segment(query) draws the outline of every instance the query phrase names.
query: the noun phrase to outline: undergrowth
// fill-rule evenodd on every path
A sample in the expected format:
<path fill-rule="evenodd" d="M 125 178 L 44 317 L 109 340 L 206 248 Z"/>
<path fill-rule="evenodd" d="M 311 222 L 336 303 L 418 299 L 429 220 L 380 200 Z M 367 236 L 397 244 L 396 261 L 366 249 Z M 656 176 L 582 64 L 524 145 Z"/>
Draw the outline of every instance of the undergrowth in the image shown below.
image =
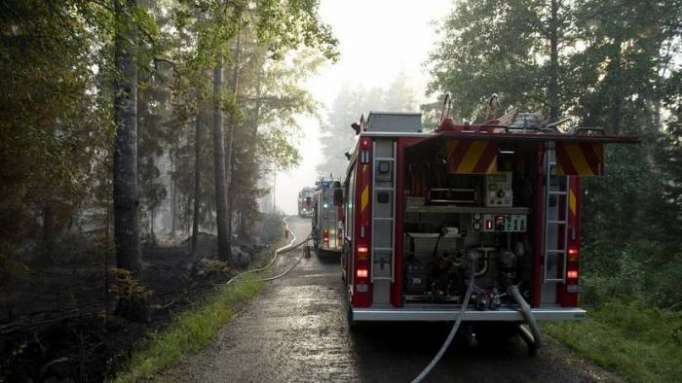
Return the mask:
<path fill-rule="evenodd" d="M 648 307 L 637 301 L 628 303 L 614 302 L 605 303 L 597 308 L 589 310 L 588 319 L 582 322 L 550 323 L 544 326 L 547 333 L 563 342 L 580 354 L 592 360 L 602 367 L 612 370 L 629 382 L 678 382 L 682 373 L 682 313 L 669 311 Z"/>
<path fill-rule="evenodd" d="M 253 276 L 247 275 L 229 286 L 223 286 L 216 292 L 207 296 L 196 308 L 182 313 L 175 317 L 167 327 L 150 335 L 148 340 L 142 344 L 133 352 L 127 367 L 113 380 L 117 383 L 136 382 L 154 377 L 156 373 L 168 367 L 186 354 L 198 352 L 209 344 L 216 336 L 221 328 L 232 319 L 238 306 L 256 295 L 264 284 Z"/>

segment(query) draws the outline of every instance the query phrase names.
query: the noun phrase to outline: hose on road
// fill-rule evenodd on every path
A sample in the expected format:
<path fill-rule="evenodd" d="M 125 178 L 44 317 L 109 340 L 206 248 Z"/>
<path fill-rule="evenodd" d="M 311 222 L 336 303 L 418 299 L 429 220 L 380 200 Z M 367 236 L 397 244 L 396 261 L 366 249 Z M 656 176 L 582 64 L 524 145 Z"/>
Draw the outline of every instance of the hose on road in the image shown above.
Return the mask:
<path fill-rule="evenodd" d="M 507 292 L 513 297 L 520 307 L 523 316 L 527 323 L 533 338 L 533 347 L 536 349 L 540 348 L 541 344 L 541 333 L 538 325 L 530 307 L 528 303 L 524 299 L 521 294 L 519 290 L 518 285 L 512 285 L 508 287 Z"/>
<path fill-rule="evenodd" d="M 462 305 L 456 320 L 448 336 L 436 355 L 426 367 L 421 371 L 419 375 L 412 380 L 412 383 L 420 383 L 432 370 L 440 360 L 450 345 L 456 334 L 459 328 L 474 289 L 475 272 L 474 267 L 475 262 L 471 262 L 472 266 L 468 285 Z"/>
<path fill-rule="evenodd" d="M 285 229 L 291 236 L 291 240 L 286 245 L 275 250 L 271 259 L 265 266 L 245 271 L 237 274 L 227 281 L 224 285 L 229 285 L 234 281 L 246 274 L 263 271 L 270 268 L 277 260 L 280 254 L 295 250 L 310 241 L 311 235 L 309 235 L 302 241 L 295 245 L 296 237 L 294 233 L 289 229 L 286 216 L 283 220 L 285 224 Z M 259 279 L 262 281 L 271 281 L 282 277 L 287 274 L 298 265 L 305 254 L 305 251 L 290 268 L 275 276 Z"/>
<path fill-rule="evenodd" d="M 472 267 L 468 287 L 457 319 L 446 339 L 436 355 L 426 367 L 421 372 L 417 377 L 412 380 L 412 383 L 420 383 L 432 370 L 440 360 L 450 345 L 456 334 L 460 325 L 475 286 L 474 282 L 475 278 L 474 262 L 472 262 Z M 516 301 L 520 305 L 520 310 L 530 329 L 534 344 L 535 349 L 539 348 L 541 344 L 541 334 L 538 326 L 530 307 L 519 292 L 518 285 L 510 285 L 507 291 Z"/>

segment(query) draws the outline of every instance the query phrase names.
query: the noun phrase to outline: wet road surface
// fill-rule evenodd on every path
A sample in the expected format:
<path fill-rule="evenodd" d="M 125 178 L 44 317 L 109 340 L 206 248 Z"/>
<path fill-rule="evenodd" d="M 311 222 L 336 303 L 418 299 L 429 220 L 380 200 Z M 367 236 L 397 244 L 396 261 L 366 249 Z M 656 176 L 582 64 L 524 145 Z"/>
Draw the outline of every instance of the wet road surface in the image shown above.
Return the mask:
<path fill-rule="evenodd" d="M 194 382 L 409 382 L 427 365 L 447 336 L 449 325 L 408 323 L 365 326 L 351 333 L 346 323 L 343 286 L 340 277 L 339 259 L 337 255 L 317 255 L 313 253 L 310 259 L 305 259 L 288 275 L 269 284 L 258 298 L 254 299 L 220 334 L 215 343 L 199 354 L 186 357 L 183 361 L 160 377 L 163 381 Z M 515 337 L 510 340 L 497 342 L 485 346 L 469 347 L 461 339 L 454 344 L 426 380 L 430 382 L 590 382 L 619 381 L 613 375 L 580 359 L 555 341 L 548 339 L 536 357 L 530 358 L 522 341 Z M 310 230 L 309 220 L 291 216 L 287 221 L 299 240 L 306 237 Z M 284 270 L 301 255 L 300 250 L 280 256 L 277 270 Z"/>

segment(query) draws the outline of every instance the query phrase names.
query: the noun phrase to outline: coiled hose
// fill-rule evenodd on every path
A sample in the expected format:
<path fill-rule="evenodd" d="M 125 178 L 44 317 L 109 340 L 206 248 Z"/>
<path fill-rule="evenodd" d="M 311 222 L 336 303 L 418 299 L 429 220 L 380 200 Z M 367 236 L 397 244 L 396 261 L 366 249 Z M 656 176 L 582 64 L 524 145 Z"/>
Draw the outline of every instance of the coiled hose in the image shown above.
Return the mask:
<path fill-rule="evenodd" d="M 474 289 L 475 262 L 471 262 L 472 266 L 471 267 L 469 282 L 459 314 L 448 336 L 436 355 L 426 367 L 421 371 L 419 375 L 412 380 L 412 383 L 420 383 L 432 370 L 440 360 L 450 345 L 459 328 Z"/>

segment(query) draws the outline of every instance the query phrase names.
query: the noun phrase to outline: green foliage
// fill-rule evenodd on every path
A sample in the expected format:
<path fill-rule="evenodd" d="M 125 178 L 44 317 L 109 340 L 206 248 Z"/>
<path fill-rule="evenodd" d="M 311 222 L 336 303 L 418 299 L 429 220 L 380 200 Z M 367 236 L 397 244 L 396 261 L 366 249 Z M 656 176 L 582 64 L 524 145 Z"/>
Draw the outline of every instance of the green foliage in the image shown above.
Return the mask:
<path fill-rule="evenodd" d="M 263 286 L 263 282 L 258 281 L 254 276 L 246 275 L 234 284 L 222 287 L 213 294 L 203 300 L 193 309 L 176 316 L 166 328 L 150 335 L 149 339 L 139 345 L 138 349 L 133 352 L 128 366 L 115 378 L 113 382 L 137 382 L 155 377 L 159 371 L 169 367 L 187 353 L 195 353 L 201 350 L 215 338 L 219 330 L 225 326 L 234 316 L 239 306 L 243 304 L 258 293 Z"/>
<path fill-rule="evenodd" d="M 657 242 L 645 240 L 625 242 L 624 246 L 617 247 L 608 241 L 598 242 L 583 249 L 584 259 L 583 265 L 584 272 L 582 281 L 584 292 L 582 296 L 582 302 L 592 306 L 598 306 L 609 302 L 614 299 L 627 302 L 635 300 L 648 303 L 654 306 L 677 310 L 681 309 L 682 293 L 678 287 L 680 278 L 682 274 L 682 256 L 678 250 L 669 249 Z"/>
<path fill-rule="evenodd" d="M 108 110 L 97 108 L 97 95 L 92 90 L 94 73 L 91 63 L 97 62 L 97 50 L 88 48 L 94 43 L 96 37 L 77 7 L 72 2 L 8 1 L 0 5 L 0 86 L 5 90 L 0 96 L 0 161 L 2 168 L 0 179 L 0 241 L 14 246 L 35 236 L 35 232 L 41 229 L 40 221 L 44 211 L 52 209 L 56 214 L 50 216 L 50 224 L 43 227 L 55 233 L 63 229 L 95 180 L 91 174 L 92 157 L 108 150 L 112 131 Z M 47 233 L 44 237 L 51 238 L 53 234 Z"/>
<path fill-rule="evenodd" d="M 300 156 L 294 145 L 297 126 L 295 115 L 302 113 L 313 113 L 317 106 L 300 84 L 326 59 L 336 59 L 336 42 L 327 26 L 319 20 L 317 1 L 279 0 L 264 0 L 251 3 L 241 2 L 206 1 L 198 3 L 182 1 L 173 9 L 173 22 L 181 40 L 186 40 L 192 49 L 170 50 L 178 57 L 177 76 L 177 118 L 182 124 L 207 107 L 208 98 L 206 75 L 218 56 L 228 59 L 229 82 L 222 103 L 231 123 L 233 143 L 231 178 L 241 180 L 230 184 L 230 198 L 243 214 L 253 217 L 257 209 L 256 198 L 264 193 L 255 186 L 261 172 L 287 168 L 296 164 Z M 192 183 L 185 180 L 178 185 L 182 193 L 189 193 Z M 211 172 L 204 172 L 204 177 L 209 176 Z M 205 207 L 212 208 L 210 201 Z"/>
<path fill-rule="evenodd" d="M 541 30 L 544 26 L 539 14 L 534 7 L 536 2 L 523 0 L 508 1 L 488 0 L 463 1 L 456 1 L 453 11 L 444 21 L 440 29 L 442 37 L 430 59 L 430 63 L 433 80 L 429 88 L 430 92 L 450 92 L 454 102 L 453 113 L 455 118 L 472 120 L 477 118 L 483 104 L 493 93 L 497 93 L 505 106 L 523 107 L 533 110 L 543 106 L 545 102 L 544 92 L 545 84 L 541 59 L 545 54 Z"/>
<path fill-rule="evenodd" d="M 361 86 L 345 84 L 341 89 L 330 107 L 330 111 L 325 121 L 320 124 L 323 135 L 320 139 L 325 160 L 317 167 L 320 173 L 332 173 L 335 177 L 344 178 L 348 161 L 344 153 L 352 150 L 356 139 L 350 125 L 358 120 L 362 114 L 366 119 L 369 111 L 413 112 L 417 112 L 416 95 L 408 74 L 400 72 L 387 88 L 378 88 L 366 89 Z"/>
<path fill-rule="evenodd" d="M 630 382 L 677 382 L 682 371 L 682 366 L 678 363 L 682 358 L 682 314 L 652 308 L 641 301 L 622 303 L 615 301 L 590 312 L 589 318 L 581 322 L 555 323 L 544 325 L 544 329 L 548 334 L 561 340 L 579 353 L 593 360 L 601 366 L 613 370 Z"/>

